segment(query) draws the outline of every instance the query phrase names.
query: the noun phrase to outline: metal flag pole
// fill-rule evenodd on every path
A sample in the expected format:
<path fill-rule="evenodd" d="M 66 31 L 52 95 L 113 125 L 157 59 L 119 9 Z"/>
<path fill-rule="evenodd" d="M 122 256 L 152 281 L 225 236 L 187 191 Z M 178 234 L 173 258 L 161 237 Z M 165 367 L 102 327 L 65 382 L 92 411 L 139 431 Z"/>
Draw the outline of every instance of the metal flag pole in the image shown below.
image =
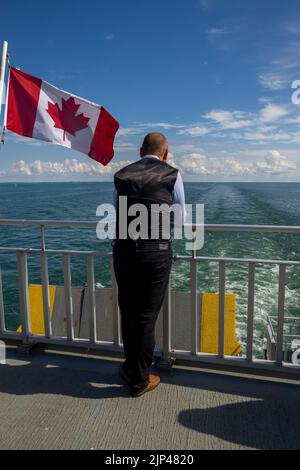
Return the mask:
<path fill-rule="evenodd" d="M 2 55 L 0 69 L 0 115 L 1 117 L 2 102 L 3 98 L 4 84 L 5 73 L 6 67 L 7 55 L 8 43 L 7 41 L 3 41 L 2 51 Z"/>
<path fill-rule="evenodd" d="M 0 67 L 0 115 L 1 117 L 2 103 L 3 99 L 4 83 L 6 67 L 8 45 L 8 41 L 3 41 L 2 52 L 1 62 Z M 1 144 L 4 144 L 5 123 L 4 122 L 3 126 L 0 145 L 0 150 L 2 146 Z M 6 110 L 4 110 L 4 113 L 6 113 Z"/>

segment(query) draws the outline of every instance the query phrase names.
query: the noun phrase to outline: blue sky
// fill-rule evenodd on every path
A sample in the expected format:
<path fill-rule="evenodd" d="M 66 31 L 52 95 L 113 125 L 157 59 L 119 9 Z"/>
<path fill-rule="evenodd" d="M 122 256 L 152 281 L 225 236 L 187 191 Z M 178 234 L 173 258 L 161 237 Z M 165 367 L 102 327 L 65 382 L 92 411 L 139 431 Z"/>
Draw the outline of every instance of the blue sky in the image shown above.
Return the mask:
<path fill-rule="evenodd" d="M 0 181 L 46 181 L 111 179 L 114 172 L 121 166 L 138 158 L 138 149 L 144 134 L 157 129 L 167 134 L 170 144 L 170 161 L 180 168 L 186 181 L 300 181 L 300 107 L 291 102 L 292 82 L 300 78 L 300 2 L 295 0 L 138 0 L 34 1 L 11 0 L 2 6 L 1 39 L 8 40 L 12 64 L 61 88 L 105 106 L 121 124 L 115 146 L 116 154 L 110 166 L 95 168 L 91 159 L 75 151 L 8 134 L 5 145 L 0 151 Z"/>

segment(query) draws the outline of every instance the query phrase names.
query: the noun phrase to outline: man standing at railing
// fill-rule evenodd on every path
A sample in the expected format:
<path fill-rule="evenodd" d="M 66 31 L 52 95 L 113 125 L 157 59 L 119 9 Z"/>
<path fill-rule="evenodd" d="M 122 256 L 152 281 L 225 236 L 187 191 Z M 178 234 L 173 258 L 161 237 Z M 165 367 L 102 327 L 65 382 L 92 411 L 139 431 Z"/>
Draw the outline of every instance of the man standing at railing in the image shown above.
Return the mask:
<path fill-rule="evenodd" d="M 115 191 L 115 204 L 117 209 L 116 234 L 113 244 L 113 255 L 114 267 L 118 288 L 118 299 L 120 310 L 125 359 L 120 371 L 121 376 L 130 385 L 133 396 L 137 397 L 157 387 L 161 381 L 159 375 L 150 373 L 155 345 L 155 324 L 162 305 L 172 264 L 172 254 L 170 230 L 166 232 L 163 222 L 172 212 L 171 206 L 175 204 L 180 208 L 179 215 L 181 224 L 185 216 L 185 200 L 183 183 L 179 171 L 166 162 L 168 154 L 168 141 L 162 133 L 154 132 L 145 136 L 140 152 L 140 160 L 121 169 L 114 175 Z M 132 233 L 130 225 L 133 221 L 133 208 L 141 211 L 145 207 L 146 218 L 142 219 L 139 234 Z M 125 211 L 123 204 L 125 198 L 127 205 Z M 158 215 L 158 205 L 161 211 Z M 124 222 L 126 226 L 124 237 Z"/>

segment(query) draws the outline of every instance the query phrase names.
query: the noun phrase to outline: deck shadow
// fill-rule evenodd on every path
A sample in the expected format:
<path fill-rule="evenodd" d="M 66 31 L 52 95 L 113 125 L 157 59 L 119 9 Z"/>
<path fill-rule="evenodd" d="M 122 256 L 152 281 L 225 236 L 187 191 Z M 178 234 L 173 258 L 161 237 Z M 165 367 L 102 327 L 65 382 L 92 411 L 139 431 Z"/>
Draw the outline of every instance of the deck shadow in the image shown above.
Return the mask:
<path fill-rule="evenodd" d="M 300 419 L 299 404 L 294 404 L 287 401 L 273 400 L 265 397 L 265 399 L 254 401 L 246 401 L 239 403 L 227 404 L 213 408 L 193 409 L 187 409 L 180 412 L 178 416 L 179 423 L 188 428 L 203 434 L 214 436 L 220 439 L 242 446 L 263 450 L 293 450 L 300 449 Z"/>

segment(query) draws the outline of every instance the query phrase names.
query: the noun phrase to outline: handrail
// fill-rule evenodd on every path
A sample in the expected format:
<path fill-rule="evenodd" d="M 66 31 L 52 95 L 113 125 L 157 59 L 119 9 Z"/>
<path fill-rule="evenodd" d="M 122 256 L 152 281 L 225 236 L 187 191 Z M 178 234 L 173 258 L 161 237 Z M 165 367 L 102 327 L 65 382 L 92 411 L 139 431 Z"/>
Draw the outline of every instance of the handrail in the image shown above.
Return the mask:
<path fill-rule="evenodd" d="M 205 231 L 236 232 L 251 232 L 274 233 L 300 233 L 300 226 L 263 225 L 252 225 L 230 224 L 193 224 L 185 223 L 183 227 L 188 227 L 194 229 L 198 227 L 203 227 Z M 48 220 L 38 219 L 34 220 L 18 219 L 0 219 L 0 225 L 30 226 L 45 227 L 66 227 L 91 228 L 95 228 L 100 223 L 96 221 L 52 220 Z"/>

